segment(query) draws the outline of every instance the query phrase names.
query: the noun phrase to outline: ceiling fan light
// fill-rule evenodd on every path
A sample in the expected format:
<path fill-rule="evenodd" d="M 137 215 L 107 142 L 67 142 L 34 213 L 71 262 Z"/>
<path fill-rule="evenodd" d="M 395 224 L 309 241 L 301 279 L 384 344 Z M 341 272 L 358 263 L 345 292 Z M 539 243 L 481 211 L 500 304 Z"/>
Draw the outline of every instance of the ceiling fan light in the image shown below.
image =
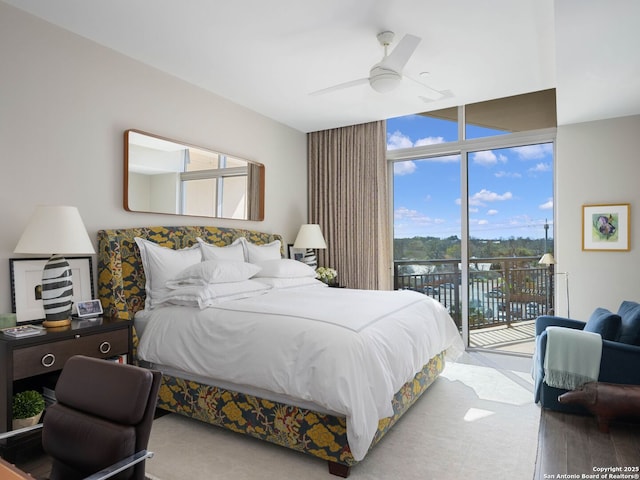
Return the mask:
<path fill-rule="evenodd" d="M 393 72 L 386 73 L 380 74 L 370 78 L 370 84 L 371 88 L 380 93 L 387 93 L 395 89 L 400 84 L 401 78 L 397 73 Z"/>

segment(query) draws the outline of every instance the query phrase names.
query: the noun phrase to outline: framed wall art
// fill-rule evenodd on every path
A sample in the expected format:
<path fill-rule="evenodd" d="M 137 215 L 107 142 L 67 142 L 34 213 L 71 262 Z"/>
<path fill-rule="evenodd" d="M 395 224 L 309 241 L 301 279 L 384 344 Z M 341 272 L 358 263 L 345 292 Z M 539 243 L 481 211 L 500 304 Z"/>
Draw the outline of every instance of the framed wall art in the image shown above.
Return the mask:
<path fill-rule="evenodd" d="M 303 261 L 305 254 L 306 249 L 295 248 L 294 249 L 293 244 L 288 244 L 288 254 L 290 259 L 298 260 L 299 261 Z"/>
<path fill-rule="evenodd" d="M 630 250 L 630 204 L 601 204 L 599 205 L 583 205 L 582 220 L 583 227 L 582 240 L 582 251 L 626 251 Z"/>
<path fill-rule="evenodd" d="M 44 319 L 45 317 L 41 294 L 42 272 L 48 258 L 9 258 L 12 302 L 12 312 L 16 313 L 16 322 L 20 323 Z M 73 258 L 65 257 L 71 267 L 73 284 L 73 308 L 72 313 L 76 313 L 76 304 L 81 301 L 86 301 L 94 298 L 92 263 L 92 257 L 77 257 Z"/>

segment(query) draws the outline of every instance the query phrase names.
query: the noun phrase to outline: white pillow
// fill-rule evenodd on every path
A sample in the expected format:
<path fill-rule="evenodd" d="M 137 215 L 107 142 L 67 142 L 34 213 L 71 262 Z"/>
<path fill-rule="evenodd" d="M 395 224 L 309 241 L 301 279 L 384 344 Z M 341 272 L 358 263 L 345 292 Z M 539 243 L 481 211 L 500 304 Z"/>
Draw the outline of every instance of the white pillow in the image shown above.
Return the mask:
<path fill-rule="evenodd" d="M 171 290 L 167 290 L 157 302 L 159 304 L 169 303 L 168 304 L 198 307 L 202 309 L 207 307 L 228 301 L 239 299 L 262 294 L 271 288 L 266 284 L 253 280 L 243 280 L 245 281 L 218 284 L 198 285 L 189 285 Z"/>
<path fill-rule="evenodd" d="M 281 244 L 280 240 L 276 240 L 268 244 L 261 245 L 257 245 L 245 240 L 245 244 L 247 255 L 247 261 L 254 264 L 268 260 L 277 260 L 282 258 L 281 251 Z"/>
<path fill-rule="evenodd" d="M 250 278 L 260 271 L 260 266 L 241 261 L 223 260 L 206 260 L 190 266 L 183 270 L 177 275 L 166 283 L 167 288 L 173 289 L 187 285 L 202 285 L 233 282 L 239 282 Z"/>
<path fill-rule="evenodd" d="M 316 277 L 316 273 L 314 269 L 305 263 L 291 259 L 279 259 L 275 260 L 260 261 L 256 263 L 261 269 L 255 276 L 256 278 L 261 277 L 290 278 L 309 277 L 314 278 Z"/>
<path fill-rule="evenodd" d="M 204 260 L 220 260 L 245 261 L 245 239 L 242 237 L 237 239 L 229 245 L 222 247 L 210 244 L 199 237 L 197 240 L 202 249 L 202 255 Z"/>
<path fill-rule="evenodd" d="M 167 281 L 171 279 L 181 272 L 185 267 L 196 264 L 201 262 L 202 256 L 201 250 L 198 244 L 185 249 L 177 250 L 161 246 L 143 238 L 135 237 L 134 239 L 140 250 L 141 258 L 146 279 L 145 289 L 146 291 L 145 310 L 151 310 L 155 305 L 156 300 L 164 291 L 168 290 L 166 286 Z"/>
<path fill-rule="evenodd" d="M 309 277 L 285 278 L 266 277 L 264 278 L 256 278 L 255 280 L 263 283 L 275 289 L 283 289 L 317 287 L 328 287 L 327 284 L 317 279 Z"/>

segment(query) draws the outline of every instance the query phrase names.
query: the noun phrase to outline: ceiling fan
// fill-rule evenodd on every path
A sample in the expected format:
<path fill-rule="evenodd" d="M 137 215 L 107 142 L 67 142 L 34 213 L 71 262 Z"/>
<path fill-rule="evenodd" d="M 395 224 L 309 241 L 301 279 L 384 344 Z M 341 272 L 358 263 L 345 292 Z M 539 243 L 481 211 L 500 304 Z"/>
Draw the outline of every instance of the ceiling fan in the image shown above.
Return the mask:
<path fill-rule="evenodd" d="M 403 76 L 402 71 L 421 41 L 417 36 L 406 34 L 389 54 L 388 48 L 394 40 L 395 34 L 390 31 L 383 31 L 377 35 L 378 42 L 384 47 L 384 56 L 381 61 L 372 66 L 368 77 L 350 81 L 310 93 L 314 96 L 368 83 L 373 90 L 383 94 L 393 91 L 402 83 L 402 79 L 406 78 L 418 84 L 422 90 L 419 96 L 427 101 L 434 100 L 444 97 L 446 93 L 435 90 L 408 76 Z"/>

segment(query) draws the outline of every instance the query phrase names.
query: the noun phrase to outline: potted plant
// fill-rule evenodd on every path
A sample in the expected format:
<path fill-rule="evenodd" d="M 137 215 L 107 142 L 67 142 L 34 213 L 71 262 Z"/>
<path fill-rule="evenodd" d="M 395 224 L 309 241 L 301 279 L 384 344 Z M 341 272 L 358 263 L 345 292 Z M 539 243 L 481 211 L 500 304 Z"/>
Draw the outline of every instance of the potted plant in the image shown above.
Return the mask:
<path fill-rule="evenodd" d="M 34 390 L 28 390 L 15 394 L 13 397 L 13 417 L 13 430 L 37 424 L 45 408 L 45 404 L 44 397 L 38 392 Z"/>

